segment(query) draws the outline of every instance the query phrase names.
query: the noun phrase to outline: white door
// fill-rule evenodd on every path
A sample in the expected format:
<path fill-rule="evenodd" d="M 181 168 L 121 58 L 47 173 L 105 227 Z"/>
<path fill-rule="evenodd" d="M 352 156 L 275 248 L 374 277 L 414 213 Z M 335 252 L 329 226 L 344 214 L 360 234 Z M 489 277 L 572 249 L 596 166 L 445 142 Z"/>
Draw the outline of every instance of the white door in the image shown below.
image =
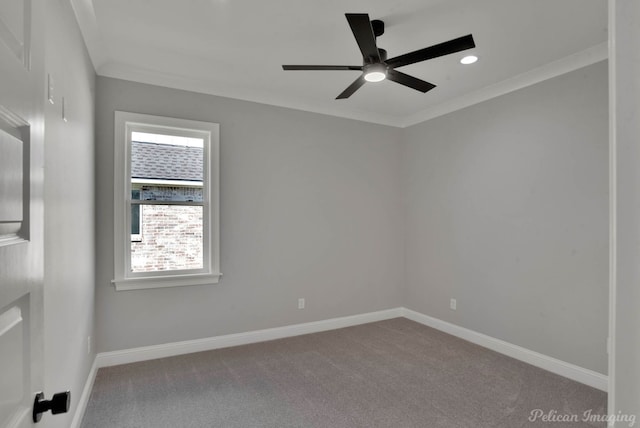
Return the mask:
<path fill-rule="evenodd" d="M 45 83 L 43 40 L 43 0 L 0 0 L 0 427 L 33 427 L 32 412 L 34 396 L 43 386 L 43 155 Z"/>

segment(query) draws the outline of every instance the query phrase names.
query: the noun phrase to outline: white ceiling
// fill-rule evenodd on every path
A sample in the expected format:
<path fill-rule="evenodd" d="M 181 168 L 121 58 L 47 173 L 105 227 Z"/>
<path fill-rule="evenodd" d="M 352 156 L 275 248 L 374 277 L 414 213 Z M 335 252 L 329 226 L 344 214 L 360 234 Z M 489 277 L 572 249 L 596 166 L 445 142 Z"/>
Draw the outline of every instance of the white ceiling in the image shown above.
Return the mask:
<path fill-rule="evenodd" d="M 455 109 L 606 58 L 607 50 L 607 0 L 225 0 L 71 0 L 96 71 L 100 75 L 149 83 L 398 126 L 406 126 Z M 368 13 L 371 19 L 382 19 L 387 31 L 376 42 L 392 57 L 472 33 L 477 45 L 474 49 L 404 67 L 399 70 L 437 85 L 436 89 L 423 94 L 392 82 L 368 83 L 347 100 L 334 100 L 359 75 L 357 71 L 282 71 L 281 64 L 326 64 L 361 65 L 361 56 L 344 13 Z M 461 57 L 471 51 L 480 58 L 476 64 L 464 66 L 459 63 Z"/>

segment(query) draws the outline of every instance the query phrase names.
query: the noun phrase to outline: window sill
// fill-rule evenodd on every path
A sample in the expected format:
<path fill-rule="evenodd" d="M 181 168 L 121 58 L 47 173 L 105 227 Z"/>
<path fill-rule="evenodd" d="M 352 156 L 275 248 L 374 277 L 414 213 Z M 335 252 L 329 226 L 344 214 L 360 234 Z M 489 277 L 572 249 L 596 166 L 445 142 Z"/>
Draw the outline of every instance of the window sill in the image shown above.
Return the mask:
<path fill-rule="evenodd" d="M 188 286 L 197 285 L 204 285 L 217 284 L 222 274 L 220 273 L 213 273 L 211 274 L 200 274 L 184 275 L 164 276 L 137 278 L 116 279 L 111 281 L 115 286 L 116 291 L 120 291 L 144 289 Z"/>

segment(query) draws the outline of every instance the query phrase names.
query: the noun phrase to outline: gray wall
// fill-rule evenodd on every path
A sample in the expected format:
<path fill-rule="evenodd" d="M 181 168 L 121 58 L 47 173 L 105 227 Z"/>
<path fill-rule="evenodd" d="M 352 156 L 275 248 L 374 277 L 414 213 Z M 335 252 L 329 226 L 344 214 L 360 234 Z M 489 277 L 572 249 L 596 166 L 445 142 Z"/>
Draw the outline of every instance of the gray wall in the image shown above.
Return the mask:
<path fill-rule="evenodd" d="M 99 352 L 228 334 L 362 313 L 400 306 L 403 275 L 402 209 L 401 205 L 399 131 L 395 128 L 107 78 L 99 77 L 97 81 L 96 136 L 97 152 L 97 255 L 96 326 Z M 116 292 L 110 282 L 113 277 L 113 110 L 168 116 L 221 123 L 221 270 L 224 275 L 218 285 Z M 307 309 L 297 310 L 298 297 L 306 298 Z"/>
<path fill-rule="evenodd" d="M 67 415 L 45 416 L 47 427 L 69 427 L 96 352 L 87 353 L 87 337 L 93 335 L 95 278 L 94 259 L 96 243 L 94 236 L 94 99 L 95 74 L 68 0 L 48 0 L 46 4 L 46 40 L 45 71 L 52 76 L 55 84 L 53 106 L 45 101 L 43 93 L 42 101 L 45 106 L 45 225 L 45 281 L 44 285 L 45 349 L 45 391 L 47 398 L 56 392 L 70 389 L 72 394 L 71 411 Z M 62 121 L 61 97 L 65 97 L 67 122 Z"/>
<path fill-rule="evenodd" d="M 604 374 L 608 371 L 606 354 L 608 281 L 607 65 L 600 63 L 406 129 L 400 129 L 101 77 L 97 81 L 97 271 L 96 327 L 100 352 L 255 330 L 403 306 Z M 113 110 L 120 110 L 221 123 L 221 215 L 222 281 L 219 285 L 117 292 L 110 283 L 113 276 Z M 295 308 L 299 296 L 308 299 L 305 311 Z M 448 310 L 450 297 L 458 300 L 458 311 Z"/>
<path fill-rule="evenodd" d="M 611 84 L 612 126 L 614 133 L 612 152 L 613 165 L 612 176 L 615 188 L 614 210 L 616 225 L 613 236 L 617 258 L 613 267 L 617 279 L 611 304 L 615 312 L 611 329 L 615 339 L 614 350 L 610 364 L 614 379 L 610 394 L 609 411 L 614 414 L 633 415 L 640 419 L 640 311 L 638 307 L 640 303 L 640 228 L 640 84 L 638 77 L 640 73 L 640 2 L 633 0 L 616 0 L 610 2 L 610 17 L 609 25 L 611 39 Z M 629 421 L 616 422 L 615 427 L 629 427 Z"/>
<path fill-rule="evenodd" d="M 404 137 L 404 179 L 406 211 L 406 289 L 404 304 L 411 309 L 601 373 L 607 373 L 606 343 L 608 318 L 608 179 L 607 64 L 602 62 L 406 129 Z M 449 298 L 457 298 L 457 311 L 449 310 Z"/>

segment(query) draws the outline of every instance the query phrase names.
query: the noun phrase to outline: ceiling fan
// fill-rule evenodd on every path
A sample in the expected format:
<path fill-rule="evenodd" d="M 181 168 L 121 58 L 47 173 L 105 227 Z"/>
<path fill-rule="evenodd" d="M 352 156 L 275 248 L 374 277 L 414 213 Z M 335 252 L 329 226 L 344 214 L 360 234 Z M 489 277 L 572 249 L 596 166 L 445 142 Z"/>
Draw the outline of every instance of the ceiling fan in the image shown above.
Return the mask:
<path fill-rule="evenodd" d="M 324 70 L 349 70 L 362 71 L 362 75 L 335 98 L 338 99 L 347 99 L 366 82 L 377 82 L 387 79 L 424 93 L 434 88 L 436 85 L 398 71 L 396 68 L 476 47 L 471 34 L 392 58 L 387 60 L 387 51 L 377 47 L 376 38 L 384 34 L 384 22 L 379 20 L 371 21 L 368 14 L 360 14 L 346 13 L 346 18 L 354 35 L 363 57 L 362 66 L 340 65 L 283 65 L 283 70 L 313 71 Z"/>

